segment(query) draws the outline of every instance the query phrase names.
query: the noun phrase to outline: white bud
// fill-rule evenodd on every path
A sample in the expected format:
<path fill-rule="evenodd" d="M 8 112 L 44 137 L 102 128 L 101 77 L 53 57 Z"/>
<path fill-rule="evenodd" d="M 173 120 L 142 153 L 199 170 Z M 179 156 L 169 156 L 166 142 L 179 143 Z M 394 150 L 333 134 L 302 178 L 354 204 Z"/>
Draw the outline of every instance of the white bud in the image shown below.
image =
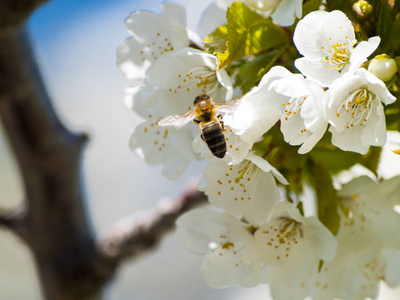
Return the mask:
<path fill-rule="evenodd" d="M 380 54 L 382 55 L 377 55 L 370 63 L 368 67 L 368 71 L 369 71 L 377 77 L 383 81 L 388 81 L 393 78 L 393 77 L 397 72 L 398 71 L 397 66 L 395 60 L 391 58 L 388 55 L 384 54 Z"/>

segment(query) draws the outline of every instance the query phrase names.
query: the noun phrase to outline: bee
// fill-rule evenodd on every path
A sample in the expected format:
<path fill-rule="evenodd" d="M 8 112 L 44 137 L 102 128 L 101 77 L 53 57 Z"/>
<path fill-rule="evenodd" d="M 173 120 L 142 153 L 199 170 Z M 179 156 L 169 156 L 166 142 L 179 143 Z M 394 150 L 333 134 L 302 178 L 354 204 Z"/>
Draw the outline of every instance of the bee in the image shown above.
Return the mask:
<path fill-rule="evenodd" d="M 197 96 L 194 101 L 194 109 L 188 112 L 182 114 L 167 116 L 160 119 L 157 123 L 160 126 L 170 126 L 181 127 L 193 120 L 197 124 L 199 125 L 201 133 L 201 137 L 206 144 L 213 155 L 219 158 L 223 158 L 226 153 L 226 143 L 224 133 L 224 125 L 221 114 L 217 115 L 218 111 L 223 112 L 228 112 L 233 110 L 238 104 L 240 99 L 236 98 L 226 102 L 220 103 L 215 103 L 209 95 L 203 94 L 204 95 Z"/>

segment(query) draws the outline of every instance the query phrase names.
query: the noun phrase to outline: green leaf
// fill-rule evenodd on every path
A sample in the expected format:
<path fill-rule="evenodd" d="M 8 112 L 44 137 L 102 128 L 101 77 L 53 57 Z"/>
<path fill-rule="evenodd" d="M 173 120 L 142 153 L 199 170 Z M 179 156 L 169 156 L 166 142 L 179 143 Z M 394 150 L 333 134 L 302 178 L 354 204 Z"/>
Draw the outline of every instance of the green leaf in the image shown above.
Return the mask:
<path fill-rule="evenodd" d="M 247 59 L 243 60 L 243 61 L 238 68 L 238 72 L 235 78 L 235 85 L 240 86 L 244 94 L 246 93 L 261 80 L 262 76 L 268 72 L 273 65 L 276 60 L 284 50 L 286 48 L 283 48 L 279 50 L 273 50 L 269 52 Z"/>
<path fill-rule="evenodd" d="M 377 176 L 377 170 L 381 155 L 382 149 L 381 147 L 370 147 L 369 152 L 364 156 L 360 162 L 360 164 L 364 166 L 372 172 Z"/>
<path fill-rule="evenodd" d="M 343 151 L 337 148 L 333 149 L 323 148 L 315 149 L 310 154 L 313 159 L 318 162 L 325 165 L 327 169 L 328 169 L 333 173 L 331 174 L 336 174 L 343 170 L 348 169 L 358 163 L 362 157 L 360 154 L 348 151 Z"/>
<path fill-rule="evenodd" d="M 318 10 L 322 3 L 322 0 L 307 0 L 303 2 L 302 15 L 303 19 L 308 13 Z"/>
<path fill-rule="evenodd" d="M 227 27 L 228 26 L 225 25 L 218 27 L 215 31 L 206 37 L 204 43 L 206 50 L 214 55 L 219 56 L 223 54 L 227 49 L 226 43 L 227 41 Z"/>
<path fill-rule="evenodd" d="M 391 19 L 391 10 L 388 1 L 381 1 L 381 10 L 380 8 L 379 18 L 377 26 L 377 32 L 381 39 L 381 45 L 385 45 L 387 43 L 392 24 Z"/>
<path fill-rule="evenodd" d="M 348 169 L 359 162 L 363 156 L 360 154 L 348 151 L 343 151 L 339 149 L 332 145 L 331 140 L 331 135 L 328 131 L 321 140 L 313 149 L 309 154 L 313 160 L 325 166 L 332 174 L 336 174 L 343 170 Z"/>
<path fill-rule="evenodd" d="M 400 38 L 399 40 L 400 34 L 400 14 L 398 14 L 395 19 L 394 24 L 393 22 L 392 29 L 390 34 L 390 38 L 391 46 L 392 46 L 390 50 L 394 52 L 392 53 L 398 53 L 399 55 L 400 45 Z M 396 1 L 396 3 L 399 2 L 400 4 L 400 1 Z"/>
<path fill-rule="evenodd" d="M 316 194 L 317 199 L 318 211 L 318 217 L 321 222 L 330 230 L 333 235 L 336 235 L 340 227 L 340 216 L 338 211 L 339 205 L 339 198 L 336 191 L 333 186 L 333 181 L 328 169 L 322 164 L 311 160 L 309 160 L 307 164 L 307 177 L 310 184 L 314 189 Z"/>
<path fill-rule="evenodd" d="M 289 43 L 289 41 L 285 31 L 280 27 L 274 24 L 270 18 L 266 19 L 247 6 L 242 2 L 235 2 L 228 8 L 227 15 L 227 48 L 225 52 L 219 56 L 219 69 L 243 57 L 251 55 L 255 55 L 278 47 Z"/>
<path fill-rule="evenodd" d="M 387 130 L 393 130 L 400 131 L 400 107 L 390 107 L 390 108 L 385 110 L 386 122 L 387 126 Z"/>

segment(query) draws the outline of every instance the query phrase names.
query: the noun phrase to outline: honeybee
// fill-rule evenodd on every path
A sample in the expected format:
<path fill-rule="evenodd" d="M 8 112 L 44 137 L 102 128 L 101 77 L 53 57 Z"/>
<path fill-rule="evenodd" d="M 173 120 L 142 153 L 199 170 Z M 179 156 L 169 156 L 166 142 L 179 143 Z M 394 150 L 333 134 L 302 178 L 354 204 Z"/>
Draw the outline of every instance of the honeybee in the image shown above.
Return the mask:
<path fill-rule="evenodd" d="M 181 127 L 193 120 L 197 124 L 199 125 L 201 132 L 201 137 L 205 142 L 213 155 L 219 158 L 223 158 L 226 153 L 226 144 L 225 137 L 223 133 L 224 129 L 224 125 L 221 114 L 217 115 L 218 111 L 223 112 L 228 112 L 233 110 L 238 104 L 240 99 L 233 99 L 229 101 L 221 103 L 214 103 L 211 97 L 204 93 L 203 95 L 197 96 L 194 101 L 194 109 L 188 112 L 182 114 L 166 116 L 160 119 L 157 123 L 160 126 L 170 126 Z"/>

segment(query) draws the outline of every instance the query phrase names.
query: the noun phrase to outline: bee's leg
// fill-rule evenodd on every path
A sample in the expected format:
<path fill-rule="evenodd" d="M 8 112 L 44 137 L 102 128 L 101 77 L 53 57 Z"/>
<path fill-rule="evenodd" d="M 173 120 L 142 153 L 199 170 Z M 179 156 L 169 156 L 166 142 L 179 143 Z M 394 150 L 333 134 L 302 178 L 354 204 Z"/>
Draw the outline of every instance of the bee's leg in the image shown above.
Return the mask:
<path fill-rule="evenodd" d="M 197 124 L 200 124 L 201 121 L 197 119 L 193 119 L 193 122 Z M 203 141 L 205 141 L 203 134 L 201 133 L 200 135 Z"/>
<path fill-rule="evenodd" d="M 222 115 L 218 115 L 217 117 L 221 126 L 223 131 L 225 130 L 224 123 L 222 119 Z"/>

